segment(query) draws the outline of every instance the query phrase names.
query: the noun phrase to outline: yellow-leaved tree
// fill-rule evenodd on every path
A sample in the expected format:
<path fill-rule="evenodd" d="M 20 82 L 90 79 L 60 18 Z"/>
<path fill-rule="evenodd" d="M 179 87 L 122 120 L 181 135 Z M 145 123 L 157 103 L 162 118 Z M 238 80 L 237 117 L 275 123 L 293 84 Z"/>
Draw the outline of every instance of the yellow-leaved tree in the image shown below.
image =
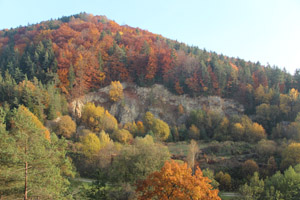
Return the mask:
<path fill-rule="evenodd" d="M 36 126 L 38 129 L 42 130 L 44 134 L 46 139 L 49 141 L 50 141 L 50 134 L 49 130 L 45 127 L 37 117 L 24 106 L 22 104 L 19 108 L 20 112 L 22 112 L 24 115 L 25 116 L 32 120 L 32 121 Z"/>
<path fill-rule="evenodd" d="M 101 148 L 101 144 L 99 139 L 95 133 L 89 132 L 80 138 L 81 146 L 81 150 L 82 152 L 86 157 L 91 159 L 93 157 L 97 155 Z"/>
<path fill-rule="evenodd" d="M 162 141 L 166 140 L 169 137 L 170 133 L 170 129 L 167 123 L 162 120 L 159 119 L 154 117 L 154 115 L 150 112 L 146 112 L 144 119 L 144 121 L 145 127 L 149 130 L 147 131 L 152 131 L 153 135 L 156 139 L 158 139 Z"/>
<path fill-rule="evenodd" d="M 122 84 L 118 81 L 112 81 L 110 87 L 109 95 L 111 100 L 114 102 L 120 101 L 124 97 L 123 94 L 123 88 Z"/>
<path fill-rule="evenodd" d="M 120 130 L 115 131 L 113 135 L 114 139 L 121 143 L 125 144 L 131 142 L 133 140 L 133 136 L 132 135 L 128 130 L 124 129 L 120 129 Z"/>
<path fill-rule="evenodd" d="M 286 169 L 290 166 L 295 166 L 295 165 L 300 163 L 300 143 L 291 143 L 283 150 L 282 155 L 282 160 L 280 166 L 282 170 Z"/>
<path fill-rule="evenodd" d="M 112 132 L 118 128 L 118 123 L 114 116 L 113 116 L 106 110 L 103 107 L 99 106 L 95 106 L 95 104 L 93 103 L 88 103 L 84 106 L 82 114 L 82 120 L 92 131 L 99 132 L 102 130 L 110 132 Z"/>
<path fill-rule="evenodd" d="M 72 119 L 70 116 L 66 115 L 61 117 L 57 124 L 56 131 L 57 134 L 60 135 L 64 136 L 65 138 L 69 138 L 75 133 L 76 129 L 76 124 Z"/>
<path fill-rule="evenodd" d="M 111 143 L 112 143 L 112 140 L 110 139 L 109 134 L 105 133 L 105 132 L 103 129 L 100 133 L 99 138 L 101 146 L 101 148 L 102 148 Z"/>

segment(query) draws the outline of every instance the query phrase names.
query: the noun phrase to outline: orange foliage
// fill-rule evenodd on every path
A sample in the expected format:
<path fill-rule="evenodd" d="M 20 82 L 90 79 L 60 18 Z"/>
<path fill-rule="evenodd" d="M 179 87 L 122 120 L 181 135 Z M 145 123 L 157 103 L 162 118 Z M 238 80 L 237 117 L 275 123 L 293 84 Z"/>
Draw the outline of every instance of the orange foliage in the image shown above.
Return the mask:
<path fill-rule="evenodd" d="M 202 171 L 198 167 L 193 176 L 191 168 L 188 168 L 187 164 L 179 164 L 173 161 L 170 162 L 166 162 L 162 169 L 149 175 L 147 179 L 138 184 L 137 187 L 138 199 L 143 200 L 157 199 L 164 200 L 193 200 L 202 200 L 206 199 L 215 200 L 220 200 L 220 197 L 218 197 L 218 190 L 213 190 L 211 185 L 208 183 L 212 182 L 207 177 L 203 177 Z"/>
<path fill-rule="evenodd" d="M 138 28 L 134 28 L 126 25 L 121 26 L 103 16 L 95 16 L 88 14 L 79 14 L 68 18 L 65 20 L 53 20 L 30 26 L 14 29 L 12 37 L 6 36 L 11 34 L 11 30 L 4 30 L 0 31 L 0 53 L 2 53 L 9 44 L 14 44 L 14 49 L 19 51 L 21 57 L 28 44 L 37 44 L 41 41 L 47 39 L 51 40 L 57 63 L 57 71 L 60 81 L 59 88 L 66 88 L 72 91 L 65 91 L 66 94 L 70 94 L 75 97 L 83 94 L 92 88 L 96 89 L 105 85 L 109 85 L 111 81 L 135 81 L 142 85 L 146 83 L 151 84 L 157 82 L 173 87 L 178 94 L 182 94 L 187 91 L 198 96 L 202 92 L 215 95 L 226 94 L 224 90 L 234 91 L 237 88 L 242 93 L 246 85 L 253 81 L 253 86 L 255 90 L 261 83 L 264 87 L 268 86 L 267 72 L 262 68 L 249 67 L 255 70 L 249 70 L 249 76 L 252 76 L 252 80 L 242 79 L 239 70 L 245 70 L 254 63 L 246 62 L 243 67 L 238 59 L 231 59 L 227 57 L 223 57 L 224 60 L 216 62 L 221 66 L 229 65 L 231 75 L 227 73 L 225 78 L 221 78 L 214 66 L 209 64 L 212 60 L 213 52 L 209 52 L 199 50 L 164 38 L 160 36 Z M 75 76 L 74 87 L 70 88 L 68 79 L 69 69 L 72 64 Z M 279 83 L 280 92 L 288 90 L 288 84 Z M 144 52 L 145 42 L 147 48 Z M 183 92 L 183 87 L 188 89 Z M 200 68 L 205 69 L 202 72 Z"/>
<path fill-rule="evenodd" d="M 146 69 L 147 72 L 145 78 L 149 80 L 153 79 L 154 78 L 157 71 L 157 59 L 154 53 L 154 50 L 150 47 L 149 51 L 149 55 L 148 62 Z"/>
<path fill-rule="evenodd" d="M 236 71 L 238 71 L 239 70 L 237 66 L 231 62 L 230 63 L 230 64 L 233 70 L 234 69 Z"/>
<path fill-rule="evenodd" d="M 184 93 L 183 89 L 180 85 L 179 81 L 178 80 L 175 84 L 175 91 L 178 92 L 176 93 L 180 95 Z"/>

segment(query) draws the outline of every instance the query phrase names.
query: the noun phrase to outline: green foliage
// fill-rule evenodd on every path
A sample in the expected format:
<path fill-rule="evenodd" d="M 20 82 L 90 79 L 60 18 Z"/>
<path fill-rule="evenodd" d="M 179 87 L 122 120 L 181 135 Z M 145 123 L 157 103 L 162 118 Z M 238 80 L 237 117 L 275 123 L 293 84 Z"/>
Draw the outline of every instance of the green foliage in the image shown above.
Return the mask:
<path fill-rule="evenodd" d="M 133 191 L 130 185 L 134 185 L 138 180 L 144 179 L 152 172 L 160 170 L 166 160 L 170 159 L 170 155 L 167 147 L 157 143 L 154 143 L 153 138 L 148 135 L 144 138 L 138 137 L 134 139 L 133 144 L 128 146 L 123 146 L 121 150 L 118 154 L 112 154 L 109 158 L 109 162 L 101 167 L 97 176 L 97 180 L 92 187 L 87 190 L 90 198 L 93 199 L 98 198 L 96 199 L 122 198 L 131 196 Z M 103 161 L 106 158 L 102 158 Z M 103 153 L 100 155 L 104 155 Z"/>
<path fill-rule="evenodd" d="M 289 145 L 283 150 L 282 155 L 282 160 L 280 165 L 281 169 L 286 169 L 290 166 L 294 166 L 300 163 L 300 143 L 292 143 Z"/>
<path fill-rule="evenodd" d="M 39 126 L 32 114 L 28 114 L 29 111 L 21 107 L 18 109 L 14 109 L 10 115 L 11 127 L 8 132 L 2 129 L 0 131 L 1 136 L 0 142 L 1 147 L 0 152 L 1 174 L 0 183 L 0 195 L 1 195 L 10 199 L 23 198 L 24 196 L 25 180 L 24 182 L 25 163 L 27 163 L 28 168 L 27 183 L 28 197 L 33 196 L 38 196 L 44 199 L 69 199 L 66 193 L 69 185 L 69 183 L 65 176 L 74 176 L 74 174 L 70 161 L 66 156 L 66 149 L 67 143 L 63 140 L 59 140 L 56 136 L 52 134 L 50 142 L 45 135 L 45 129 Z"/>
<path fill-rule="evenodd" d="M 165 146 L 158 144 L 154 143 L 152 136 L 147 136 L 144 138 L 136 138 L 132 146 L 125 146 L 122 150 L 120 155 L 116 157 L 112 165 L 111 176 L 112 180 L 119 182 L 128 182 L 133 183 L 139 179 L 147 178 L 147 175 L 159 169 L 163 166 L 164 162 L 170 158 L 169 150 Z"/>
<path fill-rule="evenodd" d="M 255 172 L 253 176 L 251 177 L 249 185 L 247 184 L 244 185 L 239 188 L 239 192 L 242 196 L 241 198 L 245 200 L 256 200 L 261 199 L 261 197 L 264 191 L 264 184 L 265 186 L 264 180 L 261 180 L 260 181 L 258 172 Z"/>
<path fill-rule="evenodd" d="M 54 77 L 57 70 L 57 63 L 56 58 L 54 52 L 52 48 L 52 41 L 50 40 L 43 40 L 45 41 L 41 41 L 37 44 L 32 44 L 28 46 L 27 47 L 21 59 L 20 64 L 20 68 L 24 74 L 27 74 L 28 79 L 32 79 L 33 77 L 37 77 L 38 79 L 44 83 L 48 83 L 53 80 Z"/>
<path fill-rule="evenodd" d="M 193 139 L 225 141 L 230 140 L 248 142 L 252 144 L 234 142 L 218 143 L 209 146 L 206 150 L 217 155 L 239 155 L 245 153 L 257 153 L 265 176 L 270 176 L 275 172 L 280 161 L 282 170 L 299 163 L 297 145 L 292 143 L 286 147 L 282 144 L 283 152 L 277 147 L 284 138 L 300 142 L 300 116 L 296 117 L 300 110 L 299 85 L 299 69 L 293 76 L 275 66 L 262 67 L 261 63 L 251 63 L 238 58 L 232 58 L 173 41 L 137 28 L 122 27 L 102 16 L 94 16 L 84 13 L 25 27 L 0 31 L 0 108 L 1 180 L 1 194 L 6 193 L 12 199 L 20 198 L 22 170 L 11 173 L 24 167 L 24 158 L 35 167 L 30 168 L 35 181 L 40 184 L 40 188 L 32 182 L 30 195 L 35 192 L 45 199 L 64 199 L 68 183 L 62 184 L 66 179 L 58 174 L 70 174 L 70 162 L 66 157 L 66 142 L 50 134 L 42 123 L 67 114 L 67 101 L 89 89 L 93 90 L 112 83 L 111 99 L 116 102 L 124 97 L 119 81 L 131 81 L 140 85 L 163 84 L 174 92 L 191 96 L 212 95 L 235 99 L 244 105 L 245 113 L 251 115 L 251 119 L 245 115 L 229 116 L 215 110 L 208 110 L 204 105 L 201 109 L 189 113 L 187 108 L 178 107 L 176 114 L 188 115 L 186 124 L 174 124 L 172 131 L 166 123 L 147 112 L 143 122 L 127 124 L 120 131 L 116 119 L 102 107 L 88 104 L 84 107 L 81 122 L 95 134 L 91 132 L 79 138 L 80 143 L 73 144 L 78 138 L 70 137 L 74 132 L 74 122 L 64 118 L 58 124 L 57 133 L 69 139 L 70 153 L 77 162 L 77 166 L 84 175 L 94 174 L 97 169 L 106 169 L 117 180 L 119 173 L 121 181 L 134 182 L 134 176 L 141 177 L 158 166 L 152 154 L 159 155 L 157 149 L 159 145 L 151 142 L 138 150 L 144 153 L 137 153 L 137 141 L 131 137 L 152 135 L 156 141 L 176 141 Z M 281 174 L 272 179 L 276 184 L 269 184 L 262 199 L 293 199 L 296 195 L 293 186 L 288 183 L 298 184 L 292 178 Z M 133 190 L 128 184 L 112 185 L 112 179 L 97 189 L 104 199 L 129 197 Z M 27 158 L 22 150 L 25 139 L 29 139 L 31 149 Z M 249 178 L 253 173 L 253 166 L 243 171 Z M 152 159 L 155 165 L 151 170 L 141 170 L 152 164 L 147 159 Z M 253 192 L 251 184 L 243 189 L 248 195 Z M 132 141 L 134 146 L 125 146 L 111 141 L 110 136 L 116 141 L 129 145 Z M 21 107 L 17 111 L 9 112 L 20 105 L 26 106 L 30 111 Z M 125 172 L 118 170 L 114 165 L 123 167 Z M 271 139 L 280 139 L 275 143 L 265 138 Z M 292 195 L 287 197 L 286 190 Z M 298 171 L 296 175 L 289 171 L 296 179 Z M 277 179 L 284 183 L 277 184 Z M 285 185 L 292 189 L 285 190 Z M 16 122 L 23 125 L 16 126 Z M 49 188 L 44 189 L 47 183 Z M 126 168 L 127 163 L 131 168 Z M 282 153 L 281 158 L 277 155 Z M 35 159 L 42 157 L 46 159 Z M 47 175 L 51 180 L 46 179 Z"/>
<path fill-rule="evenodd" d="M 275 174 L 265 180 L 259 179 L 258 173 L 256 171 L 251 178 L 249 183 L 244 185 L 239 188 L 239 191 L 242 196 L 242 199 L 254 199 L 275 200 L 288 199 L 295 200 L 299 198 L 300 190 L 300 165 L 296 165 L 294 168 L 291 166 L 286 170 L 282 173 L 279 171 Z"/>
<path fill-rule="evenodd" d="M 74 69 L 72 64 L 69 69 L 68 75 L 69 85 L 70 90 L 72 90 L 75 82 L 75 74 Z"/>
<path fill-rule="evenodd" d="M 220 190 L 231 191 L 231 186 L 232 188 L 231 181 L 231 177 L 228 173 L 224 173 L 221 171 L 219 172 L 215 175 L 215 177 L 216 181 L 220 184 L 219 185 Z"/>
<path fill-rule="evenodd" d="M 282 173 L 278 172 L 274 175 L 265 181 L 266 185 L 266 198 L 269 199 L 275 199 L 274 197 L 276 197 L 276 199 L 287 199 L 295 200 L 299 198 L 300 192 L 300 176 L 299 165 L 295 166 L 295 168 L 291 167 L 290 167 Z"/>
<path fill-rule="evenodd" d="M 195 137 L 196 134 L 199 130 L 201 134 L 200 138 L 208 139 L 212 139 L 212 138 L 223 141 L 226 140 L 232 140 L 237 141 L 244 140 L 253 143 L 265 138 L 266 138 L 266 134 L 264 129 L 259 123 L 253 122 L 250 118 L 245 115 L 241 117 L 235 118 L 234 116 L 228 119 L 228 118 L 217 111 L 209 110 L 197 110 L 191 112 L 187 121 L 187 126 L 189 126 L 189 137 Z M 198 130 L 194 129 L 197 128 Z"/>
<path fill-rule="evenodd" d="M 162 141 L 166 140 L 169 137 L 170 133 L 170 129 L 167 123 L 159 119 L 154 117 L 154 115 L 150 112 L 146 112 L 145 116 L 144 117 L 144 123 L 147 130 L 152 132 L 155 139 Z"/>
<path fill-rule="evenodd" d="M 7 71 L 4 79 L 0 79 L 0 102 L 7 102 L 11 108 L 17 107 L 20 104 L 22 104 L 29 108 L 29 110 L 35 114 L 43 122 L 45 118 L 49 119 L 53 119 L 57 117 L 62 114 L 66 113 L 67 108 L 67 104 L 65 98 L 61 95 L 60 90 L 56 88 L 54 84 L 42 85 L 35 77 L 32 81 L 24 80 L 17 85 L 15 81 Z"/>
<path fill-rule="evenodd" d="M 203 170 L 202 169 L 203 175 L 204 177 L 208 177 L 211 181 L 211 183 L 210 183 L 213 187 L 213 189 L 217 189 L 219 186 L 220 185 L 218 181 L 215 180 L 215 176 L 214 171 L 213 171 L 208 168 L 207 168 Z"/>
<path fill-rule="evenodd" d="M 264 140 L 259 141 L 257 145 L 256 152 L 257 150 L 258 155 L 265 157 L 267 157 L 267 158 L 275 154 L 277 149 L 276 146 L 277 146 L 276 142 L 275 142 L 271 140 L 267 140 L 263 139 Z"/>
<path fill-rule="evenodd" d="M 189 139 L 193 139 L 198 140 L 200 139 L 200 130 L 193 124 L 192 124 L 189 129 L 188 134 Z"/>

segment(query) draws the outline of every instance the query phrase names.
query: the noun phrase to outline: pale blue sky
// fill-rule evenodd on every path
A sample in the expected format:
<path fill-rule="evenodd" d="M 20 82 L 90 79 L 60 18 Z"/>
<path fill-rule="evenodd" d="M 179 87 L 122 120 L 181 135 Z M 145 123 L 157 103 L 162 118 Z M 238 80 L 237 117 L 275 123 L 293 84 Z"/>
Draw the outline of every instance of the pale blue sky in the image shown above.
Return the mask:
<path fill-rule="evenodd" d="M 294 73 L 295 69 L 300 67 L 300 0 L 152 0 L 148 1 L 136 0 L 55 0 L 48 1 L 33 0 L 0 0 L 0 29 L 8 28 L 35 23 L 52 18 L 54 19 L 60 17 L 85 12 L 95 15 L 104 15 L 122 25 L 127 24 L 134 27 L 139 27 L 164 36 L 171 39 L 177 39 L 178 41 L 210 50 L 230 56 L 238 57 L 255 62 L 259 61 L 263 64 L 267 64 L 276 65 L 282 68 L 285 67 L 289 72 Z"/>

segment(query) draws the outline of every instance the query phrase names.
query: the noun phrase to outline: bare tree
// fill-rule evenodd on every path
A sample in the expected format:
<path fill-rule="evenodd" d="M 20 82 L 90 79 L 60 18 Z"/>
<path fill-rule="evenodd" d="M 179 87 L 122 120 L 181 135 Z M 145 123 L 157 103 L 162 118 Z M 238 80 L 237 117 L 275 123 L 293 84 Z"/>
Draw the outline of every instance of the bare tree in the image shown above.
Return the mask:
<path fill-rule="evenodd" d="M 191 140 L 189 147 L 189 150 L 187 158 L 188 163 L 189 167 L 191 167 L 193 171 L 194 174 L 195 171 L 195 162 L 196 154 L 198 153 L 199 149 L 199 148 L 196 141 L 195 140 Z"/>

